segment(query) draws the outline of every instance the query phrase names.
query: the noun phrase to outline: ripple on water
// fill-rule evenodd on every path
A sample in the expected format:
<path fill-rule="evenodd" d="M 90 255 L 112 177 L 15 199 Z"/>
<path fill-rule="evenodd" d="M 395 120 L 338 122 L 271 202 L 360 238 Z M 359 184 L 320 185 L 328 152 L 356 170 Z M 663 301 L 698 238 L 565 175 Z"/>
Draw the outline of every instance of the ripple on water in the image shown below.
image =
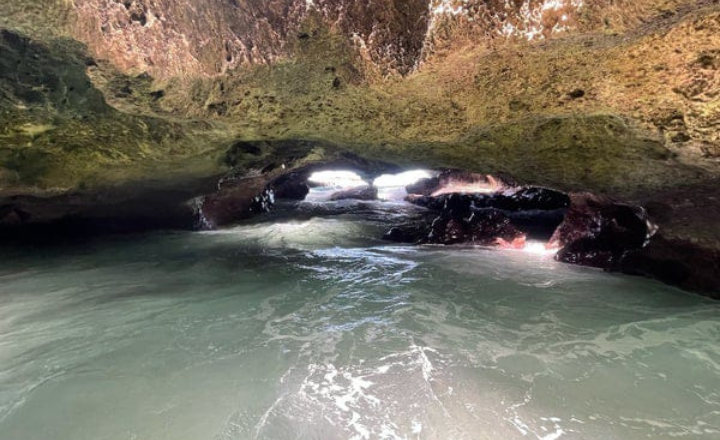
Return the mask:
<path fill-rule="evenodd" d="M 218 233 L 149 235 L 130 242 L 116 240 L 74 249 L 58 249 L 42 257 L 14 250 L 0 273 L 0 438 L 5 439 L 254 439 L 590 439 L 715 439 L 720 437 L 720 365 L 718 304 L 652 282 L 562 265 L 545 255 L 431 247 L 385 246 L 364 237 L 373 236 L 377 224 L 353 224 L 340 218 L 292 224 L 250 225 Z"/>

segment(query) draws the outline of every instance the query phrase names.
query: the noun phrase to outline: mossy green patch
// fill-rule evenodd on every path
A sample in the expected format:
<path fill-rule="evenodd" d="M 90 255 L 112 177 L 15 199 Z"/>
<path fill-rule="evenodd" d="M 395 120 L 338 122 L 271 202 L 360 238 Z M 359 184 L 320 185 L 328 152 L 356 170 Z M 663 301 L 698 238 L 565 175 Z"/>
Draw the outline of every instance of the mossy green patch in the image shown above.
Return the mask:
<path fill-rule="evenodd" d="M 87 69 L 96 67 L 95 63 L 87 57 L 81 45 L 61 38 L 48 41 L 33 40 L 14 32 L 0 29 L 0 136 L 0 166 L 6 170 L 1 175 L 13 181 L 0 183 L 7 190 L 10 184 L 41 188 L 72 188 L 82 183 L 86 185 L 137 174 L 142 169 L 152 168 L 149 163 L 163 169 L 163 163 L 177 163 L 219 147 L 228 135 L 216 132 L 204 125 L 199 128 L 191 121 L 172 122 L 156 116 L 129 114 L 108 105 L 102 92 L 88 78 Z M 127 87 L 136 99 L 127 108 L 139 109 L 148 105 L 152 98 L 141 99 L 150 94 L 151 81 L 146 77 L 122 77 L 118 74 L 107 90 L 118 92 Z M 208 157 L 205 162 L 219 168 L 213 157 Z"/>

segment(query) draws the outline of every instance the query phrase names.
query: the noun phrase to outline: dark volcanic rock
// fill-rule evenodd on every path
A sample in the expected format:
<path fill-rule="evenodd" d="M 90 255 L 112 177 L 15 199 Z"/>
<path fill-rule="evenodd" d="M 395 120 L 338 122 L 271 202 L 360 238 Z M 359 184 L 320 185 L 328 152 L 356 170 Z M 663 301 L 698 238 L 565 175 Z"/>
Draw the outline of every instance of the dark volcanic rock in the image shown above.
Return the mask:
<path fill-rule="evenodd" d="M 310 191 L 309 185 L 307 181 L 307 176 L 303 173 L 290 173 L 290 174 L 282 177 L 271 184 L 271 186 L 275 193 L 275 197 L 279 199 L 298 200 L 304 200 Z"/>
<path fill-rule="evenodd" d="M 421 243 L 423 239 L 427 237 L 428 231 L 427 225 L 423 223 L 419 224 L 399 226 L 391 228 L 383 237 L 382 239 L 398 243 L 406 243 L 417 244 Z"/>
<path fill-rule="evenodd" d="M 547 239 L 563 221 L 566 210 L 570 203 L 570 199 L 566 194 L 548 189 L 531 187 L 516 190 L 487 194 L 482 193 L 468 194 L 452 193 L 435 196 L 415 196 L 408 199 L 412 203 L 440 213 L 430 227 L 426 226 L 424 231 L 419 227 L 396 228 L 386 234 L 386 239 L 404 242 L 446 244 L 469 243 L 484 245 L 497 245 L 509 247 L 522 247 L 528 235 L 538 238 Z M 424 192 L 428 192 L 429 181 L 415 188 Z M 463 175 L 465 182 L 474 177 L 467 174 Z M 453 172 L 453 179 L 462 174 Z"/>
<path fill-rule="evenodd" d="M 266 188 L 260 194 L 253 197 L 251 202 L 250 209 L 250 213 L 255 214 L 269 212 L 275 203 L 275 199 L 274 190 Z"/>
<path fill-rule="evenodd" d="M 274 193 L 267 188 L 267 178 L 261 177 L 241 179 L 222 186 L 216 194 L 204 197 L 200 203 L 200 226 L 210 229 L 231 224 L 238 221 L 252 217 L 256 214 L 268 211 L 274 202 Z"/>
<path fill-rule="evenodd" d="M 682 288 L 699 292 L 716 299 L 720 299 L 720 251 L 684 241 L 674 240 L 669 240 L 661 236 L 655 236 L 646 247 L 626 253 L 619 263 L 618 270 L 627 274 L 647 276 Z"/>
<path fill-rule="evenodd" d="M 556 258 L 564 262 L 614 270 L 627 252 L 643 248 L 657 229 L 648 219 L 646 211 L 639 207 L 617 203 L 609 199 L 586 194 L 573 194 L 570 208 L 563 222 L 558 228 L 550 241 L 551 245 L 561 247 Z"/>
<path fill-rule="evenodd" d="M 423 197 L 422 200 L 429 209 L 439 211 L 439 215 L 434 218 L 430 224 L 425 223 L 393 228 L 383 237 L 390 241 L 425 244 L 471 244 L 487 246 L 523 246 L 525 239 L 525 234 L 513 225 L 509 217 L 499 210 L 492 208 L 476 208 L 473 204 L 473 196 L 454 193 L 436 197 Z"/>
<path fill-rule="evenodd" d="M 464 243 L 488 246 L 522 246 L 526 236 L 511 224 L 509 218 L 497 210 L 490 209 L 473 212 L 467 219 L 450 213 L 439 217 L 434 220 L 429 233 L 421 242 L 429 244 L 459 244 Z"/>
<path fill-rule="evenodd" d="M 520 189 L 514 192 L 501 192 L 489 194 L 478 193 L 474 194 L 460 194 L 456 193 L 444 194 L 436 197 L 426 196 L 407 198 L 411 203 L 431 209 L 437 210 L 450 209 L 467 211 L 471 208 L 495 208 L 505 211 L 518 212 L 522 211 L 543 210 L 547 211 L 567 209 L 570 205 L 570 198 L 566 194 L 556 191 L 543 188 L 532 187 Z"/>
<path fill-rule="evenodd" d="M 529 237 L 540 240 L 547 241 L 551 238 L 557 228 L 564 220 L 567 209 L 555 209 L 553 210 L 532 210 L 512 212 L 504 211 L 514 226 L 526 233 Z"/>
<path fill-rule="evenodd" d="M 368 185 L 366 186 L 340 191 L 332 194 L 329 200 L 331 201 L 350 200 L 377 200 L 378 195 L 378 191 L 376 187 Z"/>
<path fill-rule="evenodd" d="M 544 188 L 534 187 L 521 189 L 508 197 L 511 204 L 514 204 L 514 209 L 509 209 L 516 211 L 543 210 L 555 210 L 568 208 L 570 205 L 570 197 L 564 193 Z"/>
<path fill-rule="evenodd" d="M 46 242 L 64 238 L 136 232 L 158 229 L 192 229 L 196 226 L 197 208 L 190 202 L 193 198 L 212 191 L 217 182 L 217 176 L 169 183 L 160 185 L 150 181 L 137 182 L 121 186 L 50 196 L 35 196 L 27 195 L 0 197 L 0 238 L 5 241 L 9 240 Z"/>
<path fill-rule="evenodd" d="M 624 252 L 615 252 L 607 248 L 607 243 L 601 241 L 593 238 L 582 238 L 568 244 L 560 250 L 556 256 L 557 260 L 567 263 L 607 269 L 614 267 L 622 256 Z"/>

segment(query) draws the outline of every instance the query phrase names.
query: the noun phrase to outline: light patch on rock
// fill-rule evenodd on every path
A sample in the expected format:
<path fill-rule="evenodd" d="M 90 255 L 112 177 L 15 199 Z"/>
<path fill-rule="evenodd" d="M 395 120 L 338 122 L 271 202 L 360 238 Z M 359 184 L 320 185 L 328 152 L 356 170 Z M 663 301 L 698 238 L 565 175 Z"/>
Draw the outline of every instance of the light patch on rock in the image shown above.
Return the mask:
<path fill-rule="evenodd" d="M 33 138 L 37 136 L 47 132 L 55 128 L 52 124 L 34 124 L 28 123 L 18 127 L 18 130 L 24 134 Z"/>

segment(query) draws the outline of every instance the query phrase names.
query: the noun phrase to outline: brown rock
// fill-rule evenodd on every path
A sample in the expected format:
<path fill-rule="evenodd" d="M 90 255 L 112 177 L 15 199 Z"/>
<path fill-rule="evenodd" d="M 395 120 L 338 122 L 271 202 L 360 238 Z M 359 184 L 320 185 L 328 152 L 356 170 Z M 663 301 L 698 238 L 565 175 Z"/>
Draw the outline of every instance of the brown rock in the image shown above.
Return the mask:
<path fill-rule="evenodd" d="M 557 229 L 549 242 L 549 246 L 561 248 L 556 257 L 559 261 L 575 264 L 611 269 L 616 266 L 625 253 L 643 248 L 655 232 L 657 228 L 650 223 L 645 210 L 639 207 L 618 203 L 608 198 L 600 197 L 585 193 L 581 194 L 571 194 L 571 204 L 563 222 Z"/>
<path fill-rule="evenodd" d="M 699 292 L 716 299 L 720 299 L 720 251 L 718 250 L 686 241 L 668 240 L 661 236 L 653 239 L 647 247 L 627 253 L 619 263 L 619 270 L 628 274 L 647 276 L 685 289 Z"/>
<path fill-rule="evenodd" d="M 199 212 L 201 219 L 201 226 L 210 229 L 228 225 L 241 220 L 249 218 L 259 213 L 268 211 L 274 202 L 274 195 L 267 187 L 267 178 L 260 177 L 256 178 L 245 178 L 222 186 L 220 190 L 215 194 L 201 198 Z"/>
<path fill-rule="evenodd" d="M 509 218 L 496 210 L 484 210 L 473 214 L 468 218 L 464 218 L 450 214 L 441 216 L 434 220 L 429 233 L 421 242 L 427 244 L 469 244 L 487 246 L 515 247 L 524 244 L 525 235 L 511 224 Z"/>

